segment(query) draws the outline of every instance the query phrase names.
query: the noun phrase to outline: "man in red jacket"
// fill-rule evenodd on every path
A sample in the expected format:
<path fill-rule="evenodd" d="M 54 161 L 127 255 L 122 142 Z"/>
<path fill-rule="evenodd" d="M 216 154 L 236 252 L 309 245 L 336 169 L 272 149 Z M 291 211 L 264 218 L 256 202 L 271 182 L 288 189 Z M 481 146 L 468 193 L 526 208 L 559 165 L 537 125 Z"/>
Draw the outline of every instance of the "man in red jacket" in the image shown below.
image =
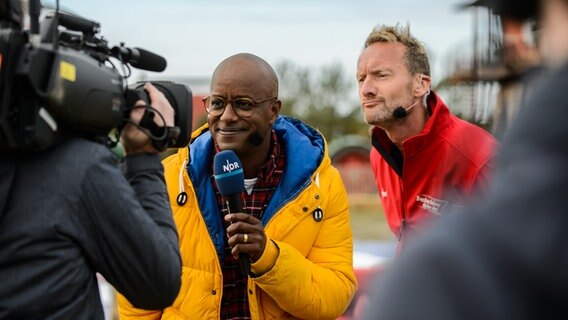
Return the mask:
<path fill-rule="evenodd" d="M 399 240 L 399 250 L 407 237 L 415 232 L 417 226 L 430 217 L 442 214 L 452 207 L 462 206 L 488 178 L 496 142 L 490 134 L 478 127 L 454 116 L 438 95 L 430 90 L 431 79 L 428 57 L 424 46 L 409 33 L 409 26 L 382 26 L 375 27 L 368 36 L 358 61 L 357 72 L 360 99 L 366 123 L 372 125 L 372 147 L 370 159 L 378 190 L 389 226 Z"/>

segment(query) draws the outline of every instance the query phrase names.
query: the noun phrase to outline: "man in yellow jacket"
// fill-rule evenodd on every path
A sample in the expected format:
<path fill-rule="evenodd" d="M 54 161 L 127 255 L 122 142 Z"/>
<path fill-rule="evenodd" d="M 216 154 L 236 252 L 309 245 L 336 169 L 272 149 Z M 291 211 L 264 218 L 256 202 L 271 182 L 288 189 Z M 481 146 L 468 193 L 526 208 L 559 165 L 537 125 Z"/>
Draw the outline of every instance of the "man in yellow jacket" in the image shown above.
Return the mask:
<path fill-rule="evenodd" d="M 347 195 L 339 173 L 331 164 L 324 137 L 316 130 L 299 120 L 279 115 L 281 102 L 278 98 L 278 80 L 273 69 L 266 61 L 252 54 L 240 53 L 227 58 L 219 64 L 212 77 L 210 96 L 203 100 L 208 114 L 208 123 L 194 132 L 189 147 L 180 150 L 163 161 L 167 186 L 180 239 L 183 269 L 181 290 L 172 306 L 163 310 L 152 311 L 135 309 L 123 297 L 119 297 L 119 311 L 122 319 L 331 319 L 339 317 L 349 305 L 357 287 L 352 264 L 353 247 Z M 213 161 L 215 154 L 224 150 L 233 150 L 240 160 L 244 171 L 245 189 L 242 193 L 243 213 L 229 213 L 223 197 L 219 192 L 213 174 Z M 252 262 L 249 276 L 241 275 L 238 256 L 246 253 Z"/>

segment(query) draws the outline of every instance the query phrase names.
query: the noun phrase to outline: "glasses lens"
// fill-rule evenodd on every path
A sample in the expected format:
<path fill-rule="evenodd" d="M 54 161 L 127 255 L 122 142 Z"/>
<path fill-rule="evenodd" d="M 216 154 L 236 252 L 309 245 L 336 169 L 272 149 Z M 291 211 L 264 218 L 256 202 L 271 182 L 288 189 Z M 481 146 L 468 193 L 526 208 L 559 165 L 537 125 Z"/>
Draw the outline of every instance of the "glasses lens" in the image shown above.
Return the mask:
<path fill-rule="evenodd" d="M 238 116 L 239 116 L 244 118 L 249 117 L 253 114 L 255 106 L 255 104 L 251 99 L 245 98 L 237 98 L 232 101 L 233 110 L 234 109 Z"/>
<path fill-rule="evenodd" d="M 254 112 L 257 105 L 258 104 L 274 99 L 274 98 L 265 99 L 257 103 L 253 100 L 249 98 L 236 98 L 230 101 L 229 101 L 234 111 L 239 117 L 243 118 L 247 118 L 253 115 Z M 204 101 L 205 106 L 206 110 L 210 115 L 215 116 L 219 116 L 223 114 L 227 106 L 227 102 L 223 98 L 219 97 L 211 96 L 213 97 L 207 97 Z"/>
<path fill-rule="evenodd" d="M 225 108 L 226 105 L 225 100 L 219 97 L 209 97 L 205 102 L 206 108 L 208 113 L 212 115 L 217 116 L 222 114 Z"/>

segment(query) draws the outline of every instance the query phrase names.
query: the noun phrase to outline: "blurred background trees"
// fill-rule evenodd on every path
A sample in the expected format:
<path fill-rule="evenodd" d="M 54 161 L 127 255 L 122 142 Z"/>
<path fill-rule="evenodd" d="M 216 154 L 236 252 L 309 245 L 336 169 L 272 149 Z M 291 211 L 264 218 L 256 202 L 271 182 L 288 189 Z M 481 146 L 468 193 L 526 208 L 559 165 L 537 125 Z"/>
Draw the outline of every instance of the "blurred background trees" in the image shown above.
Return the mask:
<path fill-rule="evenodd" d="M 346 74 L 344 66 L 338 62 L 325 65 L 320 68 L 305 67 L 297 65 L 289 61 L 284 61 L 277 64 L 275 68 L 280 80 L 280 98 L 283 104 L 280 114 L 289 115 L 301 119 L 319 130 L 326 138 L 329 143 L 339 137 L 352 134 L 368 137 L 368 125 L 364 122 L 358 100 L 355 76 Z"/>

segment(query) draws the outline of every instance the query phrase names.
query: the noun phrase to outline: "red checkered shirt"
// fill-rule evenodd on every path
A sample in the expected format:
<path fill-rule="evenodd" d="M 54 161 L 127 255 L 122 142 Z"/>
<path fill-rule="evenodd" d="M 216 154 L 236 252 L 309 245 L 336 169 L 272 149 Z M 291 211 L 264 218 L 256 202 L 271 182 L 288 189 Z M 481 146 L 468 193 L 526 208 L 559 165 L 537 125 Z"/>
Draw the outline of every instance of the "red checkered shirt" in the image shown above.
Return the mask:
<path fill-rule="evenodd" d="M 241 198 L 243 202 L 243 208 L 244 212 L 252 215 L 260 220 L 273 192 L 279 183 L 285 166 L 285 156 L 284 147 L 278 138 L 274 130 L 272 130 L 271 139 L 271 151 L 266 162 L 259 170 L 257 176 L 257 180 L 250 195 L 246 192 L 241 193 Z M 247 278 L 241 274 L 239 263 L 232 255 L 230 247 L 225 237 L 224 254 L 224 261 L 221 263 L 223 276 L 223 292 L 221 304 L 221 319 L 243 320 L 247 319 L 251 319 L 248 300 L 247 285 Z M 214 180 L 213 174 L 211 178 L 216 193 L 216 197 L 220 213 L 220 217 L 225 229 L 228 227 L 229 223 L 222 218 L 228 213 L 228 209 L 222 196 L 219 192 Z"/>

